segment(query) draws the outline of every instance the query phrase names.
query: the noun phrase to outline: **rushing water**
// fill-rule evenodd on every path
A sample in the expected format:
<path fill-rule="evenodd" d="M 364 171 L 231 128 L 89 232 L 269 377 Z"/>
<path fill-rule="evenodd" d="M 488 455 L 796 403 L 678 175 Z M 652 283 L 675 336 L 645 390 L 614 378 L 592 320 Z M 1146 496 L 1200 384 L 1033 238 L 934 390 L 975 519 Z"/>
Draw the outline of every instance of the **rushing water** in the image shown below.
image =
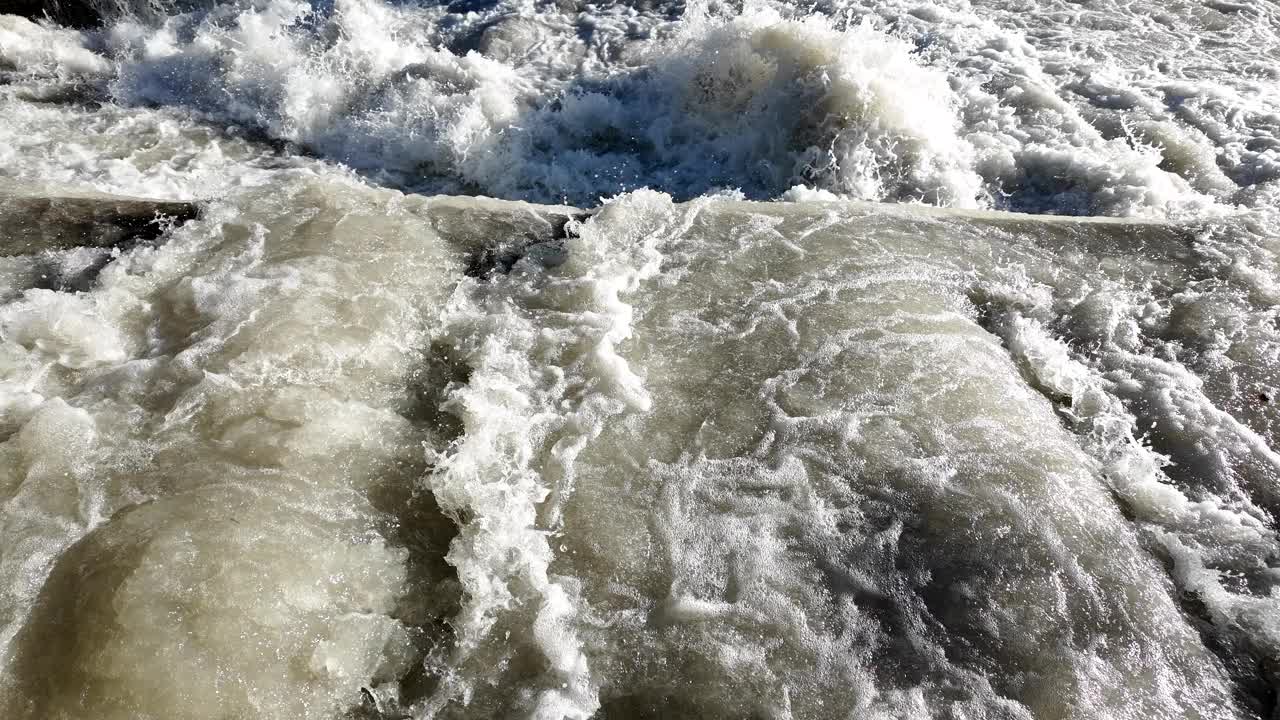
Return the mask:
<path fill-rule="evenodd" d="M 201 215 L 146 241 L 114 247 L 15 244 L 21 213 L 0 210 L 0 466 L 0 718 L 20 720 L 259 720 L 435 718 L 1280 719 L 1280 7 L 1276 3 L 824 0 L 815 3 L 471 0 L 93 0 L 102 25 L 80 30 L 0 14 L 0 197 L 98 193 L 201 202 Z"/>

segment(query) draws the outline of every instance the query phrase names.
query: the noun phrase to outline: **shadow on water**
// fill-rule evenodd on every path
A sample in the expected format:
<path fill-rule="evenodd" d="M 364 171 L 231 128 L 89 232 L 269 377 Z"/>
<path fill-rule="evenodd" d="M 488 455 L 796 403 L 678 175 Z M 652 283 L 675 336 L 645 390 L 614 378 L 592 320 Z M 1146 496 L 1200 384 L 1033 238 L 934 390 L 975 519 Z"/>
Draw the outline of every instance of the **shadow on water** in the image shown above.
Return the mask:
<path fill-rule="evenodd" d="M 455 523 L 441 511 L 434 496 L 421 481 L 432 470 L 424 453 L 383 476 L 369 489 L 369 501 L 385 517 L 380 532 L 389 545 L 407 550 L 406 583 L 394 617 L 412 630 L 416 657 L 407 675 L 399 679 L 395 702 L 387 703 L 368 688 L 362 689 L 362 702 L 347 713 L 350 720 L 394 720 L 410 717 L 406 709 L 433 694 L 441 679 L 435 670 L 442 667 L 453 642 L 453 631 L 448 622 L 460 608 L 461 590 L 455 569 L 445 560 L 450 544 L 459 531 Z M 468 382 L 470 370 L 449 344 L 437 339 L 421 356 L 422 360 L 411 372 L 406 383 L 406 404 L 400 413 L 418 429 L 425 449 L 440 453 L 464 433 L 461 420 L 442 408 L 451 387 Z"/>

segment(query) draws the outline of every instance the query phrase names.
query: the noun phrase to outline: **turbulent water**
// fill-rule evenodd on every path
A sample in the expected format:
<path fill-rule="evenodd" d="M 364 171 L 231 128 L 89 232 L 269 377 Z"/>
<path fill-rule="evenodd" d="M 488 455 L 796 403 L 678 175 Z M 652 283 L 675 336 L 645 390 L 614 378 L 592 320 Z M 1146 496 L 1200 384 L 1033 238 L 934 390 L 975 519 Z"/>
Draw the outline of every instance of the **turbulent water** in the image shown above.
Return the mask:
<path fill-rule="evenodd" d="M 19 720 L 373 720 L 445 718 L 1280 719 L 1280 6 L 1271 1 L 863 0 L 591 3 L 578 0 L 93 0 L 100 24 L 82 30 L 0 14 L 0 718 Z M 126 238 L 102 217 L 139 204 L 102 194 L 199 203 L 199 216 Z M 63 215 L 29 212 L 65 196 Z"/>

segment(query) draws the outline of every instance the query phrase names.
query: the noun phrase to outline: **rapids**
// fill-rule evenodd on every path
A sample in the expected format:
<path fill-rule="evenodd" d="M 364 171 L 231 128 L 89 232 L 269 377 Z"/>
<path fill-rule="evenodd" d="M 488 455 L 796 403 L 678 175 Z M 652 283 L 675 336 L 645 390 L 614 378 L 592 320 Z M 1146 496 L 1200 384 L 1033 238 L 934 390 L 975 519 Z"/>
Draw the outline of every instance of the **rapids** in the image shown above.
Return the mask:
<path fill-rule="evenodd" d="M 389 720 L 393 718 L 757 718 L 1258 719 L 1280 718 L 1280 71 L 1280 9 L 1275 4 L 829 0 L 811 3 L 296 0 L 96 0 L 75 5 L 101 21 L 83 28 L 0 14 L 0 718 L 19 720 Z"/>

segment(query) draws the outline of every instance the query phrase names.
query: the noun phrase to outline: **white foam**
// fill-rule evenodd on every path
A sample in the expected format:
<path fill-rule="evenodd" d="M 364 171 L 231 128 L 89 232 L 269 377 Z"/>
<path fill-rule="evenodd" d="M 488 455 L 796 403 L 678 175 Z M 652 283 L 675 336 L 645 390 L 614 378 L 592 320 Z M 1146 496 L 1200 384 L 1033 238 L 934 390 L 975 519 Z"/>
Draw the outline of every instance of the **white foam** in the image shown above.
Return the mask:
<path fill-rule="evenodd" d="M 631 307 L 619 297 L 656 273 L 660 257 L 654 247 L 667 231 L 672 212 L 669 197 L 643 192 L 607 206 L 565 249 L 568 260 L 548 273 L 539 258 L 556 258 L 535 251 L 513 269 L 511 276 L 486 283 L 464 282 L 455 294 L 449 321 L 451 340 L 471 370 L 467 384 L 452 391 L 447 406 L 464 420 L 464 436 L 440 460 L 428 484 L 444 511 L 463 519 L 448 557 L 468 595 L 456 622 L 460 641 L 451 661 L 457 685 L 437 694 L 428 706 L 435 709 L 477 691 L 475 678 L 504 683 L 515 695 L 481 704 L 479 712 L 526 713 L 532 717 L 590 717 L 598 707 L 599 682 L 580 646 L 576 580 L 549 575 L 563 505 L 573 493 L 575 458 L 612 417 L 628 409 L 645 411 L 650 403 L 641 381 L 614 349 L 631 335 Z M 520 672 L 529 651 L 541 655 L 547 672 Z M 624 233 L 601 232 L 595 224 L 616 219 L 628 228 Z M 538 295 L 563 300 L 549 308 Z"/>
<path fill-rule="evenodd" d="M 399 186 L 585 204 L 621 191 L 650 186 L 685 198 L 734 187 L 754 198 L 772 198 L 798 183 L 851 198 L 1010 208 L 1035 212 L 1155 216 L 1212 210 L 1221 203 L 1254 201 L 1244 189 L 1277 177 L 1275 83 L 1251 58 L 1248 43 L 1270 48 L 1280 42 L 1267 28 L 1268 8 L 1222 16 L 1226 25 L 1205 24 L 1224 60 L 1218 69 L 1187 32 L 1117 5 L 1107 21 L 1144 40 L 1151 63 L 1112 27 L 1081 35 L 1090 53 L 1079 54 L 1061 37 L 1063 9 L 1048 1 L 1020 15 L 984 5 L 837 2 L 820 14 L 782 3 L 754 0 L 733 14 L 713 3 L 693 3 L 676 15 L 619 5 L 521 9 L 518 2 L 422 7 L 365 0 L 342 0 L 316 7 L 294 0 L 274 0 L 121 15 L 105 32 L 87 36 L 8 20 L 9 59 L 28 75 L 91 77 L 119 103 L 179 108 L 285 140 Z M 1162 47 L 1166 44 L 1201 61 L 1194 67 Z M 1187 7 L 1185 22 L 1204 25 L 1204 18 Z"/>
<path fill-rule="evenodd" d="M 100 76 L 110 73 L 112 65 L 108 59 L 85 47 L 86 39 L 82 33 L 54 26 L 40 25 L 14 15 L 0 15 L 0 67 L 6 64 L 26 73 L 70 79 Z"/>

